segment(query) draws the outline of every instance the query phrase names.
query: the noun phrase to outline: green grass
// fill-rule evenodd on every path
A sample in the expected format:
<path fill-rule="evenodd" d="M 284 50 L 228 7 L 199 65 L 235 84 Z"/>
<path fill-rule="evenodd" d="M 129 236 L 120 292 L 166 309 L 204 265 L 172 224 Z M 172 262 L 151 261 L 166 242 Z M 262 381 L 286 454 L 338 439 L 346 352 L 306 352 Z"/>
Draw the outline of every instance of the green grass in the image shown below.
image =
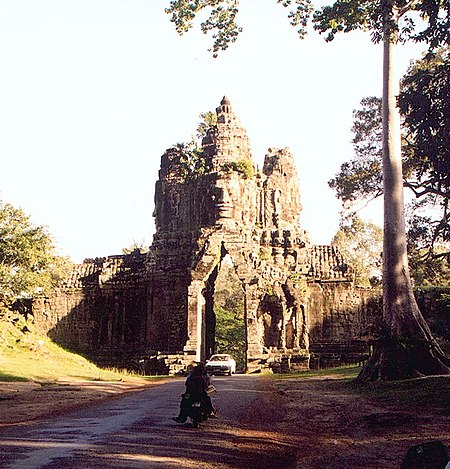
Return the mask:
<path fill-rule="evenodd" d="M 39 348 L 34 349 L 18 347 L 7 349 L 0 349 L 0 381 L 22 381 L 26 380 L 41 381 L 51 381 L 64 378 L 73 379 L 89 380 L 118 381 L 123 379 L 124 375 L 117 372 L 100 369 L 82 357 L 64 350 L 53 343 L 48 338 L 41 339 Z"/>
<path fill-rule="evenodd" d="M 81 356 L 67 351 L 55 344 L 48 338 L 33 331 L 32 325 L 26 326 L 29 332 L 23 333 L 20 328 L 6 321 L 0 321 L 0 382 L 25 381 L 51 382 L 60 379 L 110 381 L 119 381 L 136 377 L 129 373 L 125 373 L 115 370 L 101 369 Z"/>
<path fill-rule="evenodd" d="M 345 366 L 325 369 L 304 371 L 287 373 L 268 375 L 273 378 L 278 379 L 284 380 L 289 379 L 310 379 L 328 377 L 332 378 L 347 379 L 355 379 L 362 367 L 355 365 L 347 365 Z"/>
<path fill-rule="evenodd" d="M 418 408 L 431 408 L 440 409 L 448 415 L 450 415 L 450 376 L 431 376 L 422 378 L 396 381 L 368 383 L 350 383 L 349 388 L 352 392 L 371 399 L 385 401 L 394 405 Z"/>
<path fill-rule="evenodd" d="M 0 382 L 13 382 L 28 381 L 28 379 L 22 376 L 13 375 L 0 371 Z"/>
<path fill-rule="evenodd" d="M 432 376 L 414 379 L 368 383 L 356 383 L 354 380 L 357 376 L 361 368 L 357 366 L 346 366 L 344 367 L 293 373 L 268 375 L 273 379 L 298 381 L 329 377 L 329 380 L 323 382 L 324 387 L 337 393 L 351 393 L 358 397 L 364 398 L 376 401 L 381 401 L 398 408 L 406 408 L 418 412 L 422 409 L 430 409 L 450 416 L 450 376 Z"/>

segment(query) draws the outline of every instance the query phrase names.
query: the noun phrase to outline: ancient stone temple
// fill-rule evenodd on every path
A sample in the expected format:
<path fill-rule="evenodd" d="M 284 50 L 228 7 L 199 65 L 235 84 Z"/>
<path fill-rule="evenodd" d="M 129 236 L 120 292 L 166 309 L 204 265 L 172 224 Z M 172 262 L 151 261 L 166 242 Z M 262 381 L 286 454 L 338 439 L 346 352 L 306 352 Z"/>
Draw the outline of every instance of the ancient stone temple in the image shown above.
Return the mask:
<path fill-rule="evenodd" d="M 248 137 L 228 99 L 224 97 L 216 111 L 217 124 L 209 128 L 194 161 L 190 160 L 183 148 L 172 148 L 163 153 L 155 194 L 155 210 L 156 232 L 148 254 L 137 253 L 90 261 L 80 266 L 53 297 L 36 300 L 34 310 L 36 320 L 57 341 L 100 362 L 113 363 L 129 357 L 151 353 L 163 356 L 171 370 L 195 360 L 205 360 L 215 351 L 215 292 L 217 278 L 225 262 L 233 267 L 243 296 L 242 316 L 246 332 L 246 355 L 249 368 L 272 367 L 308 368 L 313 357 L 356 356 L 364 352 L 359 339 L 377 305 L 372 292 L 355 288 L 351 268 L 333 246 L 314 246 L 300 222 L 301 207 L 297 173 L 292 155 L 288 149 L 269 148 L 261 170 L 255 166 Z"/>

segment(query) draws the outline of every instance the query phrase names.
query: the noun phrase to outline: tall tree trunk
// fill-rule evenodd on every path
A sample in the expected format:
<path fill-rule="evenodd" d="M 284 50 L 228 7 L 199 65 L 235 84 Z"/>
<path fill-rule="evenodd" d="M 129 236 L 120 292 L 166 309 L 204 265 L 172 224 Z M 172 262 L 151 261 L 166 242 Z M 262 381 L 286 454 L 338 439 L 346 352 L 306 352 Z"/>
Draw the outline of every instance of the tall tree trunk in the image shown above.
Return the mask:
<path fill-rule="evenodd" d="M 383 86 L 382 109 L 383 135 L 383 174 L 384 208 L 383 271 L 383 326 L 381 336 L 374 348 L 374 352 L 368 363 L 359 374 L 358 379 L 365 381 L 401 379 L 434 374 L 450 374 L 450 361 L 444 354 L 432 336 L 430 330 L 419 309 L 414 296 L 408 265 L 404 209 L 400 122 L 399 110 L 396 102 L 399 88 L 399 83 L 394 70 L 397 41 L 392 32 L 392 19 L 398 23 L 398 19 L 388 16 L 385 20 L 383 47 Z"/>

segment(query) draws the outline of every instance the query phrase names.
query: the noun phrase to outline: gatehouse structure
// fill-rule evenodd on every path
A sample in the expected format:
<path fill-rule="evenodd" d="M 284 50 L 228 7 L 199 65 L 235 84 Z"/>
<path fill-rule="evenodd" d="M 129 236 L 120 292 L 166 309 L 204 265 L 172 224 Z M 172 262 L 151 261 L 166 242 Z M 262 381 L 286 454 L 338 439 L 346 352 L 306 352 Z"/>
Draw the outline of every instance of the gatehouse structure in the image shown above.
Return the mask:
<path fill-rule="evenodd" d="M 215 299 L 216 279 L 225 262 L 232 265 L 241 287 L 243 298 L 242 316 L 246 332 L 246 356 L 249 369 L 274 368 L 304 369 L 317 364 L 357 360 L 364 354 L 366 346 L 360 339 L 379 307 L 379 298 L 373 291 L 355 288 L 352 269 L 334 246 L 313 246 L 307 232 L 300 227 L 301 206 L 298 179 L 293 157 L 288 149 L 269 148 L 261 170 L 256 167 L 247 134 L 234 112 L 229 99 L 224 97 L 216 111 L 218 122 L 207 131 L 195 160 L 190 159 L 182 147 L 171 148 L 162 155 L 159 176 L 155 189 L 155 216 L 156 231 L 148 254 L 135 253 L 87 261 L 75 268 L 71 276 L 52 297 L 35 299 L 33 310 L 36 323 L 58 342 L 103 364 L 117 365 L 145 356 L 154 358 L 151 366 L 175 372 L 194 360 L 206 360 L 215 350 Z"/>

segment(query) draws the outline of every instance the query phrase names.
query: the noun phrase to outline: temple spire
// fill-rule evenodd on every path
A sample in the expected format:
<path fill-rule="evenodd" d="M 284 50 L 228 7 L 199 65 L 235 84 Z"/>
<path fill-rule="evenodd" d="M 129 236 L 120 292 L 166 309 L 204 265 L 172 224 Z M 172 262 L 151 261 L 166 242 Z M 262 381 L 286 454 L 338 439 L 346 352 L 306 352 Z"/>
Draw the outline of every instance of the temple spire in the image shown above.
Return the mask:
<path fill-rule="evenodd" d="M 225 122 L 229 121 L 232 117 L 236 118 L 233 113 L 231 103 L 228 97 L 224 96 L 220 103 L 220 106 L 216 108 L 216 112 L 218 116 L 218 121 L 221 122 Z M 228 119 L 224 116 L 223 115 L 230 115 L 230 118 Z M 223 116 L 222 119 L 219 118 Z"/>

